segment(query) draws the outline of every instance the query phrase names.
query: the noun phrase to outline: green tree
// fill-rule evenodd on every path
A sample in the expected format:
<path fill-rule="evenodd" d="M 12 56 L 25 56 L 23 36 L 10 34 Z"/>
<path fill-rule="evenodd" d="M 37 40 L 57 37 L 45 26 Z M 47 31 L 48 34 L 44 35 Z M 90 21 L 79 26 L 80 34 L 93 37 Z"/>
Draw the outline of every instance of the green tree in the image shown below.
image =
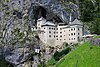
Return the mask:
<path fill-rule="evenodd" d="M 59 52 L 57 50 L 54 54 L 54 56 L 53 56 L 56 61 L 58 61 L 60 58 Z"/>

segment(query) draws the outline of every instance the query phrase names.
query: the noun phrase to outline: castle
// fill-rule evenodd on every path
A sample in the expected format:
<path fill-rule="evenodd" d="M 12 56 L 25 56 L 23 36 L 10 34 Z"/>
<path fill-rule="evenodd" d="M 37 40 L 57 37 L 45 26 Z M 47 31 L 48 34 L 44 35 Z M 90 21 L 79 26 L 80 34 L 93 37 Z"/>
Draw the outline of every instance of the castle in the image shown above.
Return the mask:
<path fill-rule="evenodd" d="M 81 40 L 83 33 L 83 29 L 82 31 L 83 27 L 82 23 L 79 23 L 81 22 L 77 19 L 75 19 L 72 23 L 71 20 L 67 26 L 65 23 L 58 23 L 58 24 L 51 22 L 53 21 L 48 21 L 44 18 L 42 17 L 38 19 L 37 22 L 37 28 L 33 27 L 32 30 L 34 30 L 38 31 L 38 34 L 40 39 L 45 45 L 46 46 L 53 46 L 53 47 L 55 46 L 59 46 L 63 44 L 65 42 L 67 42 L 69 44 L 77 43 L 80 39 Z"/>

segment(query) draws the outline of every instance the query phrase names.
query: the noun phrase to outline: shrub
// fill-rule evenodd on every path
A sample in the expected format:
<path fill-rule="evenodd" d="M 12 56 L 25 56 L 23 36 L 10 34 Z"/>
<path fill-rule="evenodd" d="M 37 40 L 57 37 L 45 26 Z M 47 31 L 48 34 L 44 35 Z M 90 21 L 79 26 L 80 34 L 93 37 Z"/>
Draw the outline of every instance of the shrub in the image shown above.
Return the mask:
<path fill-rule="evenodd" d="M 64 56 L 70 52 L 71 48 L 69 47 L 65 49 L 60 52 L 56 51 L 54 54 L 54 59 L 57 61 Z"/>
<path fill-rule="evenodd" d="M 56 61 L 57 61 L 61 58 L 59 56 L 59 52 L 57 50 L 54 54 L 54 56 L 53 56 Z"/>

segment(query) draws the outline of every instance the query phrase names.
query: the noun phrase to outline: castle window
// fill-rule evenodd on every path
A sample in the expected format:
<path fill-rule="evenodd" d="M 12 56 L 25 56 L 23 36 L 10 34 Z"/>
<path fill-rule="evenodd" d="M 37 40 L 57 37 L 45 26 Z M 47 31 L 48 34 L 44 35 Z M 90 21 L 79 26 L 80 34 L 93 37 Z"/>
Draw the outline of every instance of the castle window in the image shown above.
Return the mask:
<path fill-rule="evenodd" d="M 75 33 L 74 34 L 75 36 Z"/>
<path fill-rule="evenodd" d="M 60 38 L 60 40 L 61 40 L 61 39 Z"/>
<path fill-rule="evenodd" d="M 61 31 L 60 34 L 62 33 Z"/>
<path fill-rule="evenodd" d="M 71 42 L 70 44 L 72 44 Z"/>
<path fill-rule="evenodd" d="M 65 36 L 65 35 L 64 34 L 64 36 Z"/>
<path fill-rule="evenodd" d="M 75 28 L 74 29 L 75 31 Z"/>
<path fill-rule="evenodd" d="M 70 38 L 69 39 L 70 41 Z"/>
<path fill-rule="evenodd" d="M 61 27 L 60 30 L 62 30 Z"/>
<path fill-rule="evenodd" d="M 79 41 L 79 36 L 78 39 Z"/>
<path fill-rule="evenodd" d="M 57 35 L 56 37 L 58 37 Z"/>
<path fill-rule="evenodd" d="M 50 27 L 49 29 L 51 29 Z"/>
<path fill-rule="evenodd" d="M 73 33 L 70 34 L 73 35 Z"/>
<path fill-rule="evenodd" d="M 58 28 L 55 29 L 58 30 Z"/>
<path fill-rule="evenodd" d="M 44 27 L 44 29 L 45 29 L 45 28 Z"/>
<path fill-rule="evenodd" d="M 55 39 L 55 34 L 54 37 Z"/>
<path fill-rule="evenodd" d="M 79 33 L 78 34 L 79 36 Z"/>
<path fill-rule="evenodd" d="M 70 31 L 70 30 L 69 29 L 69 31 Z"/>
<path fill-rule="evenodd" d="M 62 35 L 59 36 L 62 37 Z"/>
<path fill-rule="evenodd" d="M 58 39 L 57 38 L 57 40 L 58 40 Z"/>
<path fill-rule="evenodd" d="M 75 38 L 74 39 L 75 41 Z"/>
<path fill-rule="evenodd" d="M 48 32 L 51 33 L 51 31 Z"/>
<path fill-rule="evenodd" d="M 69 35 L 70 37 L 70 34 Z"/>
<path fill-rule="evenodd" d="M 51 37 L 51 35 L 48 36 Z"/>
<path fill-rule="evenodd" d="M 70 30 L 73 31 L 73 29 Z"/>
<path fill-rule="evenodd" d="M 55 35 L 55 32 L 54 33 Z"/>
<path fill-rule="evenodd" d="M 55 28 L 54 29 L 55 31 Z"/>
<path fill-rule="evenodd" d="M 66 40 L 65 38 L 64 40 Z"/>
<path fill-rule="evenodd" d="M 53 31 L 53 28 L 52 29 Z"/>
<path fill-rule="evenodd" d="M 79 28 L 78 29 L 79 31 Z"/>

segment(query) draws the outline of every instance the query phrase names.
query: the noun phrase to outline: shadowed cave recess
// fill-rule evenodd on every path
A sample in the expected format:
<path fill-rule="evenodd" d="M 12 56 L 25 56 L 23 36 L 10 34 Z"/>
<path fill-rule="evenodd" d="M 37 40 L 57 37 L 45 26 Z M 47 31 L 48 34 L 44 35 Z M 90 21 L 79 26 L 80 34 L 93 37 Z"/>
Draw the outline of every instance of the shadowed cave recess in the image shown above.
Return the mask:
<path fill-rule="evenodd" d="M 32 20 L 32 16 L 33 16 L 35 24 L 36 25 L 38 19 L 41 17 L 45 18 L 47 21 L 52 21 L 54 23 L 63 23 L 64 21 L 50 10 L 49 10 L 42 6 L 34 6 L 30 8 L 33 8 L 31 15 L 30 19 L 31 18 Z M 29 11 L 31 12 L 30 9 Z"/>

